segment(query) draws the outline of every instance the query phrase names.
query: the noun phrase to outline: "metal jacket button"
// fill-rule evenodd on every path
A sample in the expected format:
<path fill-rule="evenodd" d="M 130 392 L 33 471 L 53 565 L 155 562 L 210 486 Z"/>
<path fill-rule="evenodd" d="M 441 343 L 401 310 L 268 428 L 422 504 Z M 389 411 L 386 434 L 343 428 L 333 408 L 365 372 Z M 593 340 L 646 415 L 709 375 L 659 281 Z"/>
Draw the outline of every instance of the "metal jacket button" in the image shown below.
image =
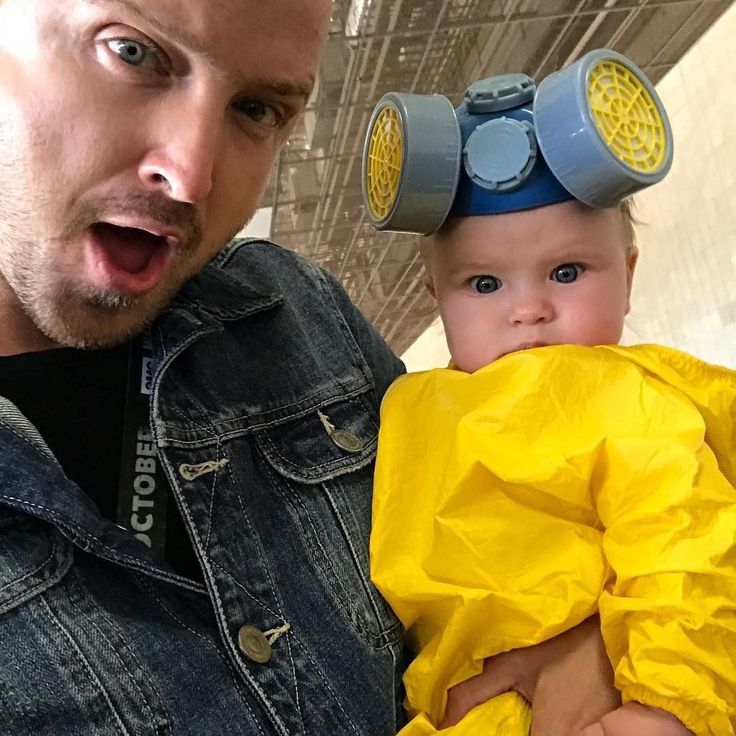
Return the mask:
<path fill-rule="evenodd" d="M 349 432 L 339 429 L 335 429 L 330 435 L 331 438 L 337 446 L 347 452 L 354 454 L 360 453 L 364 447 L 364 443 L 356 436 Z"/>
<path fill-rule="evenodd" d="M 271 646 L 265 635 L 258 629 L 249 625 L 245 625 L 239 630 L 238 637 L 238 643 L 240 649 L 244 655 L 254 662 L 261 664 L 265 664 L 270 661 L 272 654 Z"/>

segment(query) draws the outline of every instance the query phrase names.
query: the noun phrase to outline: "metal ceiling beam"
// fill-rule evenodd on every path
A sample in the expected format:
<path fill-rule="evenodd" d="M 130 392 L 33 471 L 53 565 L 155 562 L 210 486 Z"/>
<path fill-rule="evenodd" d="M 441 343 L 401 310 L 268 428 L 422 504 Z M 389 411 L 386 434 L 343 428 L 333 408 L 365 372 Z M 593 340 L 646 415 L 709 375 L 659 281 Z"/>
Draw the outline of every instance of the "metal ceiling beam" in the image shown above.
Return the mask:
<path fill-rule="evenodd" d="M 345 37 L 346 41 L 381 40 L 385 38 L 408 38 L 425 36 L 431 32 L 431 27 L 419 29 L 406 29 L 399 31 L 362 34 L 358 36 Z M 568 11 L 548 14 L 524 14 L 509 17 L 507 23 L 512 24 L 534 22 L 538 21 L 547 23 L 557 20 L 565 20 L 572 15 Z M 497 24 L 502 19 L 501 17 L 461 21 L 450 21 L 442 30 L 462 30 L 488 28 Z M 717 2 L 717 0 L 658 0 L 651 3 L 649 7 L 656 8 L 693 5 L 703 2 Z M 595 16 L 601 12 L 600 8 L 593 9 L 581 9 L 578 17 Z M 617 7 L 608 12 L 617 13 L 629 12 L 639 6 L 629 5 Z"/>
<path fill-rule="evenodd" d="M 427 40 L 425 47 L 424 53 L 417 68 L 413 83 L 408 92 L 414 92 L 419 78 L 428 57 L 432 41 L 446 13 L 451 0 L 443 0 L 443 5 L 434 26 L 434 31 Z M 365 221 L 365 212 L 364 209 L 361 213 L 360 219 L 356 227 L 356 232 L 342 261 L 338 274 L 339 279 L 344 272 L 347 261 L 356 243 L 357 235 Z M 343 192 L 340 196 L 344 196 Z"/>
<path fill-rule="evenodd" d="M 689 25 L 692 21 L 692 18 L 699 13 L 709 4 L 708 0 L 701 0 L 700 3 L 693 13 L 685 19 L 675 31 L 674 33 L 670 34 L 662 47 L 658 51 L 652 61 L 655 61 L 670 47 L 673 42 Z"/>

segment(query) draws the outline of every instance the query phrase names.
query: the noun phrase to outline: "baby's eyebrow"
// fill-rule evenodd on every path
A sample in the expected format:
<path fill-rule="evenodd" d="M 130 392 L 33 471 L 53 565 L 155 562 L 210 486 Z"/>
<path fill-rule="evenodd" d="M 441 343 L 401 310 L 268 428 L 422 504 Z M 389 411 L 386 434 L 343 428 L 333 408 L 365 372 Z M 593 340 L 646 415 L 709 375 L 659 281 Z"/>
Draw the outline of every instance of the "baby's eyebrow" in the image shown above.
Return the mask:
<path fill-rule="evenodd" d="M 468 273 L 472 273 L 478 275 L 490 275 L 497 269 L 488 263 L 472 262 L 467 262 L 450 266 L 446 270 L 449 274 Z"/>

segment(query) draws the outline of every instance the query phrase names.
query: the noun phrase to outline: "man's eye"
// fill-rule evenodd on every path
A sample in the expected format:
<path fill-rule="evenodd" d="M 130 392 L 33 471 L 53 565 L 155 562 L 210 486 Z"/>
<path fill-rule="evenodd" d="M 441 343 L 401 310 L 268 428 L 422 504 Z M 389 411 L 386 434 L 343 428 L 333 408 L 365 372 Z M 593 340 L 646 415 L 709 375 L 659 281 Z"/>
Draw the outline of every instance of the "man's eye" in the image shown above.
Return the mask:
<path fill-rule="evenodd" d="M 239 113 L 249 118 L 264 128 L 275 128 L 281 123 L 281 115 L 272 105 L 255 100 L 247 100 L 236 103 L 235 107 Z"/>
<path fill-rule="evenodd" d="M 477 276 L 470 279 L 470 284 L 473 289 L 482 294 L 486 294 L 494 292 L 501 287 L 501 282 L 497 277 L 489 275 L 480 275 L 482 276 Z"/>
<path fill-rule="evenodd" d="M 140 42 L 130 39 L 114 39 L 107 42 L 109 47 L 122 61 L 131 66 L 153 69 L 157 71 L 161 71 L 165 68 L 156 50 Z"/>
<path fill-rule="evenodd" d="M 566 284 L 572 283 L 577 280 L 583 271 L 583 267 L 577 264 L 564 264 L 555 268 L 550 275 L 551 280 Z"/>

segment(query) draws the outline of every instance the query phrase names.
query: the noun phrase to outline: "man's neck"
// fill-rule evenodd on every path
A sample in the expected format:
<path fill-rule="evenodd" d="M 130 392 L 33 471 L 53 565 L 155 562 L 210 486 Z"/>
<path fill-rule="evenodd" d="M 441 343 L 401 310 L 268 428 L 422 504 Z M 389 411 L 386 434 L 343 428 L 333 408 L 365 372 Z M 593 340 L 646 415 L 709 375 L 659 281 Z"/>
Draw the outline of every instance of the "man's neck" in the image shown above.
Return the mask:
<path fill-rule="evenodd" d="M 52 349 L 60 346 L 42 333 L 22 309 L 14 293 L 8 293 L 9 288 L 4 280 L 0 279 L 0 356 L 7 356 Z"/>
<path fill-rule="evenodd" d="M 42 333 L 32 334 L 7 334 L 8 331 L 4 327 L 0 329 L 0 357 L 9 356 L 52 349 L 61 347 L 58 344 L 45 337 Z"/>

